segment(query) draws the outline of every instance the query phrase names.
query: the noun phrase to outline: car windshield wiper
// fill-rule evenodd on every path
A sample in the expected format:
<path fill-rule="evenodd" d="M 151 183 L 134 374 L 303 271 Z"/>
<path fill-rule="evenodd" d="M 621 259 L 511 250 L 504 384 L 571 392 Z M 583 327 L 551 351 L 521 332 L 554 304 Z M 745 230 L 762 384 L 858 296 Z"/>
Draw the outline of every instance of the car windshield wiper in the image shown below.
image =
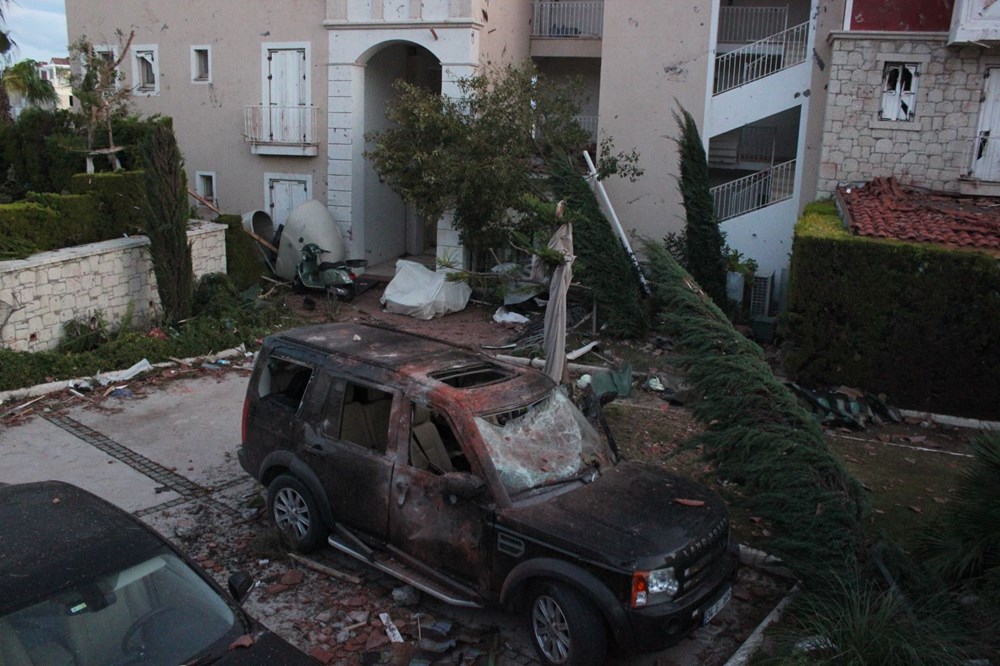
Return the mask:
<path fill-rule="evenodd" d="M 592 483 L 600 474 L 599 469 L 595 468 L 577 474 L 572 476 L 554 479 L 545 482 L 527 489 L 523 492 L 529 492 L 542 490 L 569 483 L 576 482 L 582 482 L 586 484 Z"/>

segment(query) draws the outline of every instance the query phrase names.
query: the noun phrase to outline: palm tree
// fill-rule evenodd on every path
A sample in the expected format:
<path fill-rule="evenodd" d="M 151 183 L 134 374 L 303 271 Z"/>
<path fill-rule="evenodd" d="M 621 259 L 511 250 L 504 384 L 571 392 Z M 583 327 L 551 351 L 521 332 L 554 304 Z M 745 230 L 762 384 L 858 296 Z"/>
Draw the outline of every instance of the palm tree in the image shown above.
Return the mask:
<path fill-rule="evenodd" d="M 42 79 L 39 75 L 36 62 L 30 59 L 26 59 L 4 69 L 2 73 L 2 83 L 9 100 L 10 93 L 16 93 L 31 106 L 54 105 L 58 100 L 58 96 L 51 81 Z"/>

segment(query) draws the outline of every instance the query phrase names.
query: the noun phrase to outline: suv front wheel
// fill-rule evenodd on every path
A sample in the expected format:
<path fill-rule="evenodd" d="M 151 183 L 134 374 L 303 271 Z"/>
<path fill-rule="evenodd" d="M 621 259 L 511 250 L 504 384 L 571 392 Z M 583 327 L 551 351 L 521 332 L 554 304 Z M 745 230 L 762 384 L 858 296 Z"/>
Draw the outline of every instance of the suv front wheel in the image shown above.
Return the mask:
<path fill-rule="evenodd" d="M 603 664 L 607 645 L 607 634 L 603 619 L 597 609 L 576 591 L 569 587 L 558 583 L 545 583 L 534 587 L 528 608 L 528 623 L 534 646 L 543 663 L 552 665 L 573 666 L 586 666 Z"/>
<path fill-rule="evenodd" d="M 305 485 L 297 478 L 289 474 L 282 474 L 273 480 L 268 487 L 268 511 L 271 519 L 290 547 L 297 551 L 305 552 L 316 549 L 321 544 L 326 534 L 326 529 L 322 522 L 317 503 Z"/>

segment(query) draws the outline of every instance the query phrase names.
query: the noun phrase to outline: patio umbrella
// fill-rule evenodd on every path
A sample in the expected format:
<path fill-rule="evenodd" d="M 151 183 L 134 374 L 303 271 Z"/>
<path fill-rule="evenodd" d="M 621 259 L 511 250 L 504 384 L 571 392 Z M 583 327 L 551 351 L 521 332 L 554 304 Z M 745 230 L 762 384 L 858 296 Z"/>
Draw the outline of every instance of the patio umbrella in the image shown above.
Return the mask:
<path fill-rule="evenodd" d="M 547 304 L 544 322 L 544 349 L 545 359 L 544 373 L 559 383 L 563 382 L 566 362 L 565 353 L 566 329 L 566 305 L 568 289 L 572 279 L 573 247 L 571 223 L 565 223 L 559 227 L 548 243 L 548 247 L 561 253 L 565 261 L 554 270 L 549 287 L 549 299 Z M 561 219 L 562 202 L 556 216 Z"/>

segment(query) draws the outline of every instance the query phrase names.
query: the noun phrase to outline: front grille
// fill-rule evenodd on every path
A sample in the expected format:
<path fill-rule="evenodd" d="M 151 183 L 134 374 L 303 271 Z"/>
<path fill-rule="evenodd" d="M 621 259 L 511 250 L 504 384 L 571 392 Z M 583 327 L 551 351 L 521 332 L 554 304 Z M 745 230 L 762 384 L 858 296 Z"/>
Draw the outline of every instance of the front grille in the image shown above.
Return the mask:
<path fill-rule="evenodd" d="M 684 554 L 694 559 L 685 558 L 688 563 L 679 572 L 680 595 L 696 588 L 706 579 L 710 577 L 715 568 L 714 564 L 724 556 L 728 542 L 728 521 L 724 520 L 712 530 L 708 536 L 686 549 Z"/>

